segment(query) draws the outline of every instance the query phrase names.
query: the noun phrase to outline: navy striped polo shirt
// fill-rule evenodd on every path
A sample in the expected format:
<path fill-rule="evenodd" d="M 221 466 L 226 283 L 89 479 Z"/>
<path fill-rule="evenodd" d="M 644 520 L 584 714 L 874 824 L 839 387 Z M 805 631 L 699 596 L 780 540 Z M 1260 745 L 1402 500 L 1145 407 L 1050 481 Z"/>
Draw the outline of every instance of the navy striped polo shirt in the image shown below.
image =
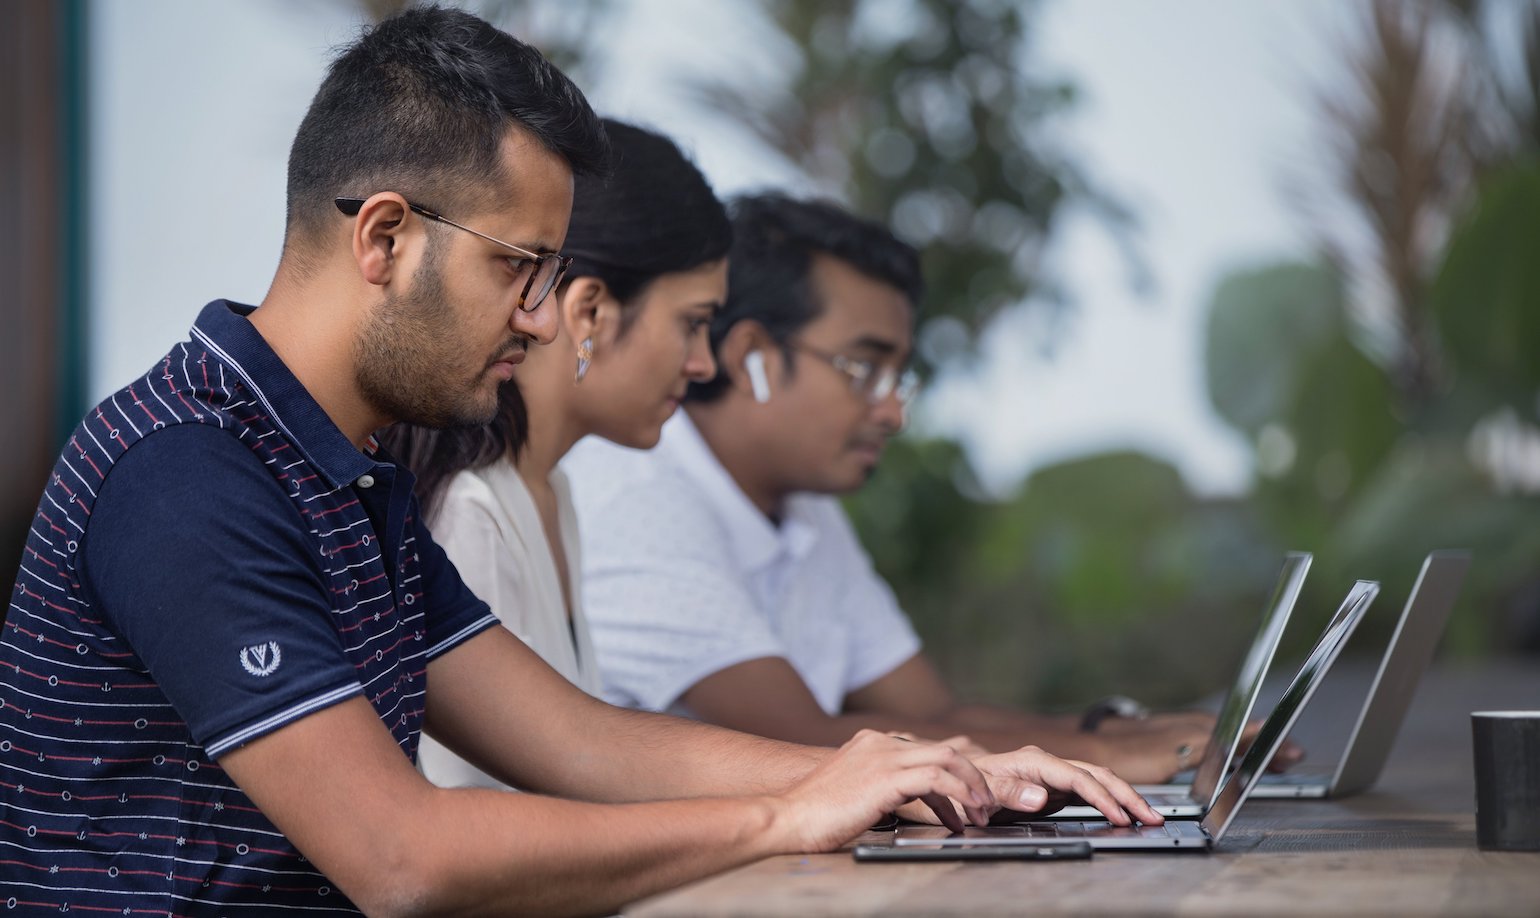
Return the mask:
<path fill-rule="evenodd" d="M 71 436 L 49 479 L 26 545 L 0 643 L 0 914 L 77 912 L 127 915 L 356 913 L 356 907 L 305 859 L 218 767 L 221 754 L 344 699 L 366 697 L 409 759 L 415 760 L 424 711 L 427 662 L 496 622 L 485 604 L 472 595 L 419 520 L 410 474 L 379 452 L 363 453 L 336 427 L 246 318 L 252 308 L 217 300 L 204 308 L 190 334 L 147 373 L 91 410 Z"/>

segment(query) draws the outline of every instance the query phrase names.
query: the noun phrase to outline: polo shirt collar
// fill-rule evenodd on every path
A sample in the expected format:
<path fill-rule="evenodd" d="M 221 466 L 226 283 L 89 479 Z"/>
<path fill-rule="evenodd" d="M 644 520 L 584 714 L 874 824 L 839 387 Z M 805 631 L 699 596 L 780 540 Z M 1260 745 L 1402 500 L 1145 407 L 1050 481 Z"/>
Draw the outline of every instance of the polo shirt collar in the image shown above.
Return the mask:
<path fill-rule="evenodd" d="M 741 569 L 748 572 L 765 570 L 784 558 L 800 560 L 810 554 L 818 540 L 818 528 L 809 517 L 810 505 L 803 495 L 792 495 L 787 501 L 783 520 L 777 527 L 747 496 L 718 459 L 685 411 L 679 410 L 665 425 L 663 437 L 657 449 L 698 484 L 714 511 L 713 516 L 721 521 L 727 530 L 732 549 Z"/>
<path fill-rule="evenodd" d="M 272 422 L 302 454 L 310 464 L 333 488 L 347 486 L 376 465 L 347 438 L 278 356 L 248 319 L 256 307 L 217 299 L 204 307 L 191 330 L 191 337 L 208 348 L 237 374 L 260 402 Z"/>

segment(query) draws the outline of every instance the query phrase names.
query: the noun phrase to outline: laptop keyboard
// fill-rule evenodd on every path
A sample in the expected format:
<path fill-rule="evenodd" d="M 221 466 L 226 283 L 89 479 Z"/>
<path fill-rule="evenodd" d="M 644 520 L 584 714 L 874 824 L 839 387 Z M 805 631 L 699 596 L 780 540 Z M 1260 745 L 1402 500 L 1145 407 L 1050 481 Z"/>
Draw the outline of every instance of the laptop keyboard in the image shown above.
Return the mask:
<path fill-rule="evenodd" d="M 1026 837 L 1047 839 L 1104 838 L 1129 838 L 1168 839 L 1186 834 L 1178 824 L 1167 824 L 1156 826 L 1139 825 L 1128 827 L 1119 827 L 1106 822 L 1072 822 L 1023 824 Z"/>

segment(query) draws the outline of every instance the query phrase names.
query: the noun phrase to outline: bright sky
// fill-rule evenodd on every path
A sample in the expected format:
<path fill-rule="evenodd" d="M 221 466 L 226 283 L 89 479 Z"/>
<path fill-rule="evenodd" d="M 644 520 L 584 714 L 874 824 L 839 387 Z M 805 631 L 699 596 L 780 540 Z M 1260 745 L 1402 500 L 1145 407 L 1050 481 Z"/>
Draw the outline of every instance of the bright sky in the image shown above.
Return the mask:
<path fill-rule="evenodd" d="M 1308 156 L 1314 138 L 1305 102 L 1309 88 L 1333 70 L 1342 6 L 1330 0 L 1261 4 L 1214 0 L 1059 0 L 1043 7 L 1038 64 L 1072 77 L 1084 92 L 1064 146 L 1084 153 L 1086 170 L 1135 209 L 1142 221 L 1142 252 L 1157 281 L 1154 295 L 1142 298 L 1129 289 L 1121 256 L 1101 228 L 1086 219 L 1072 220 L 1054 252 L 1055 263 L 1077 303 L 1075 318 L 1051 361 L 1038 356 L 1031 320 L 1006 319 L 988 334 L 988 361 L 968 377 L 933 385 L 918 415 L 923 430 L 952 432 L 964 440 L 987 482 L 1002 489 L 1045 462 L 1112 448 L 1140 448 L 1176 463 L 1192 486 L 1206 494 L 1242 491 L 1251 474 L 1249 450 L 1213 416 L 1203 387 L 1202 306 L 1224 270 L 1305 254 L 1304 226 L 1279 193 L 1286 168 Z M 218 296 L 259 301 L 276 265 L 283 224 L 284 163 L 292 134 L 322 75 L 329 48 L 350 40 L 358 19 L 352 4 L 273 0 L 212 4 L 188 0 L 93 4 L 93 253 L 91 393 L 100 398 L 136 375 L 186 331 L 201 304 Z M 602 37 L 604 66 L 587 88 L 600 111 L 642 121 L 676 135 L 724 194 L 794 179 L 678 91 L 680 74 L 750 69 L 764 58 L 739 5 L 697 0 L 621 0 Z"/>

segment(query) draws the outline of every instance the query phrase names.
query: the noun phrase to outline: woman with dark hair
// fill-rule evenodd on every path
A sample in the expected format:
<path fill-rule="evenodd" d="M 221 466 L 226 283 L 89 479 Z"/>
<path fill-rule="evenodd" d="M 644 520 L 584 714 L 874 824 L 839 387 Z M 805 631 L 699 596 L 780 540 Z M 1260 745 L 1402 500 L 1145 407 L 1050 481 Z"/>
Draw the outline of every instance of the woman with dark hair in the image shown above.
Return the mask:
<path fill-rule="evenodd" d="M 562 251 L 575 259 L 556 295 L 559 335 L 550 346 L 532 348 L 500 395 L 500 412 L 483 428 L 442 430 L 398 424 L 383 436 L 384 445 L 418 476 L 417 493 L 431 530 L 474 592 L 489 603 L 504 625 L 570 681 L 597 697 L 601 687 L 580 595 L 579 543 L 569 487 L 557 464 L 578 440 L 593 433 L 626 447 L 651 448 L 691 382 L 705 381 L 716 373 L 707 331 L 725 296 L 731 229 L 725 210 L 698 169 L 666 137 L 607 118 L 614 165 L 608 178 L 577 178 L 570 226 Z M 425 775 L 442 786 L 504 786 L 424 735 L 419 759 Z"/>

